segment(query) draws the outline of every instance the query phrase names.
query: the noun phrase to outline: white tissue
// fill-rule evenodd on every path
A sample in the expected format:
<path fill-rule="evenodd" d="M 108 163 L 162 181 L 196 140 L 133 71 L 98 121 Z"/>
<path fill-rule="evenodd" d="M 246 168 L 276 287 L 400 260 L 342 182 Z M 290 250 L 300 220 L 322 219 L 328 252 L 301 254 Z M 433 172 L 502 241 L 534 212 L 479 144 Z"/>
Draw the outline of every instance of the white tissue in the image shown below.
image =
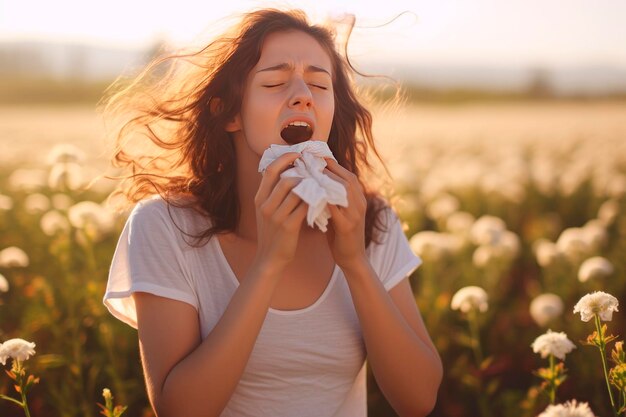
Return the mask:
<path fill-rule="evenodd" d="M 323 157 L 329 157 L 336 160 L 326 142 L 311 140 L 294 145 L 282 145 L 272 144 L 263 154 L 257 171 L 263 172 L 275 159 L 288 152 L 297 152 L 302 154 L 301 158 L 295 160 L 293 168 L 288 169 L 281 173 L 281 178 L 288 177 L 304 178 L 292 191 L 309 205 L 307 213 L 307 223 L 312 228 L 314 223 L 323 233 L 327 231 L 328 219 L 332 216 L 327 206 L 328 203 L 348 207 L 347 191 L 341 183 L 322 173 L 327 164 Z"/>

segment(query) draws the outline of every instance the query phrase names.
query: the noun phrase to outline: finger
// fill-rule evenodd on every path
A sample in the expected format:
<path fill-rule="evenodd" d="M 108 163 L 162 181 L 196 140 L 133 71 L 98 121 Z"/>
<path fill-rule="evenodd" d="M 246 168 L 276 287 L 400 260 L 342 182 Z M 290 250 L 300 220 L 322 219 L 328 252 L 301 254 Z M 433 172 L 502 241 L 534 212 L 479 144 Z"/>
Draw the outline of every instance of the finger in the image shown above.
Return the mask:
<path fill-rule="evenodd" d="M 290 213 L 299 205 L 302 200 L 298 195 L 290 191 L 284 199 L 279 205 L 274 212 L 274 216 L 279 219 L 283 219 L 287 218 Z"/>
<path fill-rule="evenodd" d="M 341 208 L 341 207 L 335 205 L 329 204 L 327 206 L 331 214 L 331 220 L 336 224 L 340 224 L 346 220 L 346 216 L 342 213 Z"/>
<path fill-rule="evenodd" d="M 262 207 L 270 214 L 274 213 L 285 199 L 288 197 L 288 194 L 294 194 L 290 191 L 301 182 L 303 178 L 291 177 L 287 177 L 283 178 L 280 178 L 276 186 L 272 191 L 266 201 L 261 203 L 261 207 Z"/>
<path fill-rule="evenodd" d="M 301 225 L 305 218 L 307 214 L 308 210 L 308 204 L 301 200 L 297 207 L 294 209 L 285 222 L 289 226 L 296 226 Z"/>
<path fill-rule="evenodd" d="M 266 169 L 263 174 L 259 188 L 255 197 L 255 202 L 261 203 L 266 200 L 280 179 L 280 174 L 291 166 L 290 165 L 302 154 L 295 152 L 290 152 L 282 155 L 274 160 Z"/>
<path fill-rule="evenodd" d="M 324 169 L 324 173 L 333 179 L 342 183 L 350 192 L 358 190 L 361 195 L 365 195 L 365 189 L 361 183 L 356 176 L 349 171 L 343 168 L 340 164 L 335 163 L 336 167 L 340 168 L 346 172 L 349 178 L 342 177 L 335 171 L 330 171 L 328 166 Z M 359 197 L 356 194 L 355 197 Z"/>
<path fill-rule="evenodd" d="M 327 168 L 332 172 L 346 181 L 355 184 L 359 183 L 357 176 L 355 174 L 343 167 L 341 165 L 331 158 L 325 158 L 327 164 Z"/>
<path fill-rule="evenodd" d="M 354 192 L 353 188 L 350 183 L 346 181 L 332 172 L 325 169 L 324 172 L 327 176 L 343 185 L 347 192 L 348 201 L 349 200 L 351 200 L 354 196 Z"/>
<path fill-rule="evenodd" d="M 325 168 L 323 172 L 325 174 L 335 181 L 337 181 L 345 186 L 348 186 L 348 182 L 343 179 L 333 172 Z"/>
<path fill-rule="evenodd" d="M 338 162 L 331 158 L 326 157 L 324 158 L 327 164 L 327 168 L 341 177 L 347 180 L 349 177 L 350 171 L 340 165 Z"/>
<path fill-rule="evenodd" d="M 339 206 L 335 206 L 338 210 L 346 216 L 349 214 L 345 210 L 353 210 L 354 203 L 351 203 L 358 197 L 355 193 L 354 187 L 343 179 L 339 177 L 333 173 L 329 171 L 325 170 L 324 173 L 328 175 L 331 178 L 339 182 L 344 186 L 346 190 L 348 203 L 347 207 Z"/>

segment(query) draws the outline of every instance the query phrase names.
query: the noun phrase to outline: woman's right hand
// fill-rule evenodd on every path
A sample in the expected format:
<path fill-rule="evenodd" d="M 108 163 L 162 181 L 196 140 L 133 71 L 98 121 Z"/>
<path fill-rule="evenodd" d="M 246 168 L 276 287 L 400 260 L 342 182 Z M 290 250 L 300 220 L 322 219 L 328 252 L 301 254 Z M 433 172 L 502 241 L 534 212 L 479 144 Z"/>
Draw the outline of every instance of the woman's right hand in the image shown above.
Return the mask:
<path fill-rule="evenodd" d="M 302 154 L 294 152 L 290 152 L 282 155 L 271 163 L 264 172 L 259 188 L 255 196 L 257 231 L 257 250 L 255 260 L 255 264 L 274 268 L 278 271 L 284 268 L 294 258 L 302 223 L 307 213 L 308 206 L 301 198 L 291 191 L 302 179 L 293 177 L 281 178 L 280 174 L 287 169 Z"/>

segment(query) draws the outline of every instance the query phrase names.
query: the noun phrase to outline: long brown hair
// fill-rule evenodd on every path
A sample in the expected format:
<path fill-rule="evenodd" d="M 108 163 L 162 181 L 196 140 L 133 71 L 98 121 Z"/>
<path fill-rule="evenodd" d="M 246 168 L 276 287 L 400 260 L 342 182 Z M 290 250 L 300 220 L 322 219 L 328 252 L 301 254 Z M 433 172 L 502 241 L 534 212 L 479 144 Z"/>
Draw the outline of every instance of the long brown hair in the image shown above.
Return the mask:
<path fill-rule="evenodd" d="M 157 193 L 171 205 L 198 208 L 211 219 L 211 227 L 194 236 L 205 243 L 215 233 L 234 232 L 239 221 L 240 209 L 236 191 L 236 157 L 234 144 L 224 127 L 240 110 L 246 77 L 259 60 L 265 38 L 272 33 L 286 31 L 302 31 L 317 40 L 331 58 L 334 77 L 335 109 L 328 145 L 339 164 L 355 174 L 363 186 L 367 202 L 365 225 L 366 247 L 373 240 L 378 242 L 376 230 L 384 230 L 378 215 L 387 205 L 384 198 L 364 182 L 363 172 L 373 169 L 366 156 L 370 148 L 388 172 L 374 144 L 371 113 L 358 101 L 353 79 L 354 73 L 362 75 L 352 65 L 347 56 L 347 43 L 355 21 L 350 21 L 341 55 L 335 42 L 337 32 L 332 28 L 310 24 L 301 10 L 262 9 L 245 14 L 239 24 L 197 52 L 167 54 L 154 60 L 129 83 L 120 78 L 109 88 L 100 105 L 106 119 L 121 117 L 123 122 L 115 128 L 115 148 L 112 160 L 113 166 L 129 170 L 111 197 L 123 195 L 128 206 Z"/>

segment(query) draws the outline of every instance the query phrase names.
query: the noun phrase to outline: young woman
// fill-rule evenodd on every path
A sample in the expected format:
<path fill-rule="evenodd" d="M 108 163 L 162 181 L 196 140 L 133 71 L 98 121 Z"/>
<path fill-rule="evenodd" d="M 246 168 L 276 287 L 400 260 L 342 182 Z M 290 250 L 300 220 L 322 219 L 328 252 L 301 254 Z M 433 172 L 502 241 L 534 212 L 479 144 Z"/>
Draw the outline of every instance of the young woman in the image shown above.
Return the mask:
<path fill-rule="evenodd" d="M 161 78 L 150 81 L 150 68 L 137 81 L 108 99 L 106 112 L 130 117 L 118 134 L 116 161 L 133 169 L 121 191 L 135 205 L 123 229 L 112 263 L 104 301 L 112 314 L 137 329 L 149 400 L 158 416 L 319 416 L 366 417 L 366 359 L 384 395 L 400 416 L 423 416 L 433 410 L 443 368 L 416 306 L 408 277 L 422 261 L 412 253 L 397 216 L 385 201 L 362 180 L 369 146 L 375 152 L 370 113 L 359 103 L 351 85 L 351 65 L 336 49 L 332 30 L 308 24 L 303 12 L 270 10 L 250 12 L 233 30 L 197 53 L 176 58 L 192 64 L 188 72 L 174 66 L 168 73 L 158 72 L 160 62 L 150 66 Z M 308 140 L 326 142 L 335 159 L 325 158 L 324 174 L 346 187 L 348 207 L 328 205 L 331 215 L 326 233 L 306 224 L 307 204 L 292 191 L 301 179 L 281 175 L 302 155 L 291 151 L 276 158 L 262 174 L 258 170 L 261 157 L 270 145 L 291 145 Z M 156 155 L 132 154 L 127 147 L 144 137 L 162 153 Z"/>

